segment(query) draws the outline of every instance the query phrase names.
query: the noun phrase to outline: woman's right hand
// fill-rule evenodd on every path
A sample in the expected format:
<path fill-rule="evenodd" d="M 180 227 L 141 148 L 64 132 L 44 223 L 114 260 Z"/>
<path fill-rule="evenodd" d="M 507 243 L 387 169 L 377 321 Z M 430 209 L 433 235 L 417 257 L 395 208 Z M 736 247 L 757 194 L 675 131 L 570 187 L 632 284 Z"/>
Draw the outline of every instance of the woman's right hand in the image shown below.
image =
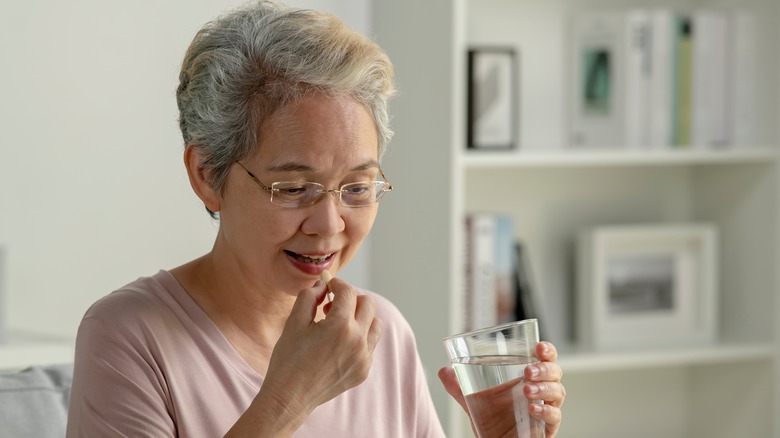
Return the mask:
<path fill-rule="evenodd" d="M 375 301 L 369 296 L 357 294 L 355 288 L 343 280 L 335 278 L 330 283 L 333 301 L 325 306 L 326 314 L 325 318 L 315 322 L 316 309 L 323 301 L 327 293 L 325 284 L 318 281 L 313 287 L 302 290 L 299 294 L 279 340 L 274 348 L 265 379 L 260 392 L 253 403 L 263 405 L 263 416 L 268 416 L 268 402 L 274 407 L 281 407 L 284 412 L 275 412 L 283 416 L 273 418 L 274 422 L 286 423 L 294 428 L 289 432 L 296 430 L 315 408 L 365 380 L 371 367 L 374 350 L 382 334 L 382 322 L 375 317 Z M 275 436 L 284 435 L 283 431 L 277 430 Z"/>

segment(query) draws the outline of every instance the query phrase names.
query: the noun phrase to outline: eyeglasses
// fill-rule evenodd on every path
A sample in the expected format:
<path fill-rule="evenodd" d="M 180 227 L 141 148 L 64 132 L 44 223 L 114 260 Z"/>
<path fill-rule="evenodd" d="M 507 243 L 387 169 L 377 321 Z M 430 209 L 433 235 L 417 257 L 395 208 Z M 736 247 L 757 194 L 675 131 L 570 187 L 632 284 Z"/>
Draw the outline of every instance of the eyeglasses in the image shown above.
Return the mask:
<path fill-rule="evenodd" d="M 315 204 L 327 193 L 337 194 L 342 205 L 350 207 L 360 207 L 378 203 L 385 193 L 393 190 L 392 184 L 387 180 L 380 167 L 379 172 L 384 181 L 370 181 L 345 184 L 338 189 L 327 189 L 321 184 L 313 182 L 273 182 L 269 188 L 261 182 L 240 162 L 236 161 L 257 184 L 271 195 L 270 202 L 276 205 L 291 208 L 305 207 Z"/>

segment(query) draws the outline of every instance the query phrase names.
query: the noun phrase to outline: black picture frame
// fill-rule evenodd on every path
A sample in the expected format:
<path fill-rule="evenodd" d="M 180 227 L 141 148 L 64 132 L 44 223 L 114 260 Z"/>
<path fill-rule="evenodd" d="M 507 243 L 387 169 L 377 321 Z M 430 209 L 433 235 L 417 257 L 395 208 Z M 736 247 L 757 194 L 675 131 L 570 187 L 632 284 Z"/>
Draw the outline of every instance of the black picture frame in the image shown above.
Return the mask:
<path fill-rule="evenodd" d="M 503 150 L 516 148 L 518 144 L 518 122 L 519 118 L 518 97 L 518 54 L 513 47 L 476 47 L 468 50 L 468 95 L 467 148 L 472 149 L 488 150 L 493 149 Z"/>

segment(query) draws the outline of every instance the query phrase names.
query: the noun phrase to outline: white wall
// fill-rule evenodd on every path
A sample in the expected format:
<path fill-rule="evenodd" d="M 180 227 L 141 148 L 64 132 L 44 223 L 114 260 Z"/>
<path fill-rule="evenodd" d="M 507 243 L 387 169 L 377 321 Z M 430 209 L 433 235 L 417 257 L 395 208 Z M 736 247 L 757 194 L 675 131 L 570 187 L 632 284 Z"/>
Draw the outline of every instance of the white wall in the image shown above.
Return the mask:
<path fill-rule="evenodd" d="M 179 65 L 189 40 L 203 23 L 241 1 L 170 0 L 162 2 L 147 0 L 79 0 L 67 1 L 44 0 L 31 2 L 0 2 L 0 246 L 5 246 L 7 305 L 4 311 L 10 329 L 73 337 L 82 314 L 94 300 L 138 277 L 176 266 L 209 251 L 217 228 L 189 188 L 181 158 L 183 147 L 177 124 L 175 94 Z M 288 3 L 333 12 L 361 32 L 369 32 L 369 0 L 297 0 Z M 368 283 L 364 255 L 349 275 L 358 285 Z"/>

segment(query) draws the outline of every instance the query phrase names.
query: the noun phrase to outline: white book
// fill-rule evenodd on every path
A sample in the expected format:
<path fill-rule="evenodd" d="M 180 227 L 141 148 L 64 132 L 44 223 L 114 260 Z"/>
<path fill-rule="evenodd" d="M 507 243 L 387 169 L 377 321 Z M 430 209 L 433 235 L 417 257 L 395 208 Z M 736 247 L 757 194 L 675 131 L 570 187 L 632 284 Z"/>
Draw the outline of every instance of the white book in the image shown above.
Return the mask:
<path fill-rule="evenodd" d="M 467 325 L 469 329 L 476 329 L 496 325 L 496 313 L 497 303 L 495 291 L 496 276 L 495 272 L 495 241 L 496 225 L 493 216 L 489 214 L 473 214 L 469 216 L 471 243 L 470 241 L 471 256 L 469 261 L 471 280 L 468 286 L 466 303 L 468 311 Z"/>
<path fill-rule="evenodd" d="M 593 147 L 625 147 L 624 117 L 625 93 L 625 54 L 626 26 L 623 12 L 591 12 L 573 16 L 570 28 L 569 43 L 570 79 L 568 111 L 570 144 L 574 146 Z"/>
<path fill-rule="evenodd" d="M 629 10 L 626 16 L 626 35 L 625 128 L 626 143 L 628 147 L 639 148 L 648 148 L 651 144 L 649 118 L 650 114 L 652 77 L 651 50 L 652 21 L 650 12 L 646 10 Z"/>
<path fill-rule="evenodd" d="M 732 141 L 735 146 L 750 146 L 755 141 L 755 137 L 753 120 L 755 116 L 755 99 L 757 75 L 756 67 L 757 57 L 756 50 L 757 38 L 755 33 L 756 25 L 754 16 L 748 12 L 738 11 L 732 17 L 732 42 L 734 55 L 730 72 L 732 76 L 730 97 L 732 112 L 730 116 L 733 124 Z"/>
<path fill-rule="evenodd" d="M 515 244 L 513 220 L 509 215 L 497 215 L 493 217 L 495 223 L 494 246 L 494 266 L 495 280 L 494 284 L 495 306 L 494 311 L 497 324 L 516 321 L 516 305 L 517 293 L 515 279 L 516 266 L 515 257 Z"/>
<path fill-rule="evenodd" d="M 723 148 L 731 143 L 731 134 L 732 120 L 729 107 L 729 85 L 731 77 L 729 71 L 731 64 L 731 50 L 729 16 L 724 12 L 709 10 L 694 11 L 692 19 L 693 37 L 692 127 L 691 125 L 692 144 L 698 148 Z"/>
<path fill-rule="evenodd" d="M 673 127 L 673 71 L 674 67 L 673 58 L 673 53 L 675 14 L 672 10 L 658 9 L 652 12 L 652 32 L 651 44 L 652 52 L 651 67 L 652 71 L 651 88 L 650 132 L 651 146 L 656 147 L 668 147 L 672 145 Z"/>

